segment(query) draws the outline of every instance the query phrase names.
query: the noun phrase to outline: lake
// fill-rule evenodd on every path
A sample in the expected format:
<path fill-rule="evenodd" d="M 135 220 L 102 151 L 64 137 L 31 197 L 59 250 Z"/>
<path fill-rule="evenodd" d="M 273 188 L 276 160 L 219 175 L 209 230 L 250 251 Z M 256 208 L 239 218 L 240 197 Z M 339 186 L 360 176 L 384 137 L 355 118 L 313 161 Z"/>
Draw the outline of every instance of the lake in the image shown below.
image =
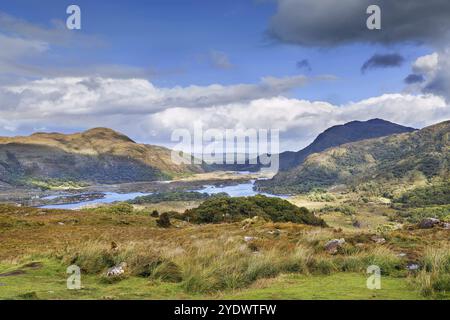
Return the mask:
<path fill-rule="evenodd" d="M 202 189 L 191 190 L 212 195 L 220 193 L 227 193 L 230 197 L 251 196 L 259 194 L 271 197 L 287 198 L 287 196 L 283 196 L 273 195 L 256 191 L 253 189 L 255 180 L 251 180 L 250 182 L 233 185 L 220 186 L 208 185 L 204 185 Z M 138 192 L 126 193 L 103 192 L 104 196 L 103 198 L 73 203 L 58 204 L 42 206 L 41 208 L 54 209 L 77 209 L 84 206 L 98 204 L 106 204 L 116 202 L 131 200 L 139 196 L 144 196 L 152 193 L 142 193 Z M 58 197 L 63 197 L 66 195 L 62 194 L 63 195 L 54 195 L 42 199 L 54 199 Z"/>

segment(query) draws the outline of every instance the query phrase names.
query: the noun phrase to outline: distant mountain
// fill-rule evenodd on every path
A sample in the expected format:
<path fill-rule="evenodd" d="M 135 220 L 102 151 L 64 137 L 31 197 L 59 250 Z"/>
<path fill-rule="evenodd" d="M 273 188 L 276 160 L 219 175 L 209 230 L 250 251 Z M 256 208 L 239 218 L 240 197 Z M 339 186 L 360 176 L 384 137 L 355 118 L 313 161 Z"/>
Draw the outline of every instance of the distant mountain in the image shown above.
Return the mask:
<path fill-rule="evenodd" d="M 366 121 L 353 121 L 342 125 L 338 125 L 328 128 L 323 132 L 309 145 L 303 149 L 297 152 L 289 151 L 280 153 L 279 158 L 279 167 L 280 171 L 286 171 L 299 165 L 311 154 L 323 151 L 329 148 L 352 142 L 368 139 L 386 136 L 393 134 L 411 132 L 417 129 L 400 125 L 380 119 L 373 119 Z M 214 165 L 204 166 L 209 171 L 219 170 L 232 171 L 259 171 L 261 167 L 258 157 L 256 161 L 259 164 L 250 164 L 251 157 L 246 157 L 246 164 L 232 164 Z"/>
<path fill-rule="evenodd" d="M 172 176 L 203 171 L 197 166 L 175 165 L 171 160 L 171 151 L 163 147 L 136 143 L 128 137 L 122 134 L 106 128 L 95 128 L 81 133 L 70 134 L 50 133 L 37 133 L 24 137 L 0 137 L 0 181 L 6 183 L 14 185 L 21 184 L 31 184 L 35 181 L 46 181 L 50 180 L 63 181 L 74 181 L 110 183 L 168 179 Z"/>
<path fill-rule="evenodd" d="M 448 180 L 450 168 L 450 120 L 420 130 L 408 133 L 396 134 L 384 137 L 359 141 L 328 149 L 320 153 L 311 154 L 302 164 L 288 171 L 279 173 L 271 180 L 259 182 L 258 187 L 262 190 L 276 192 L 306 192 L 314 188 L 326 188 L 337 185 L 355 185 L 369 181 L 399 182 L 412 176 L 418 174 L 430 179 L 437 176 Z"/>
<path fill-rule="evenodd" d="M 415 131 L 414 128 L 407 127 L 380 119 L 373 119 L 366 121 L 353 121 L 342 125 L 338 125 L 328 128 L 323 132 L 309 145 L 305 148 L 297 152 L 284 152 L 280 154 L 280 171 L 288 170 L 301 164 L 311 154 L 323 151 L 331 147 L 335 147 L 346 143 L 386 136 L 393 134 Z"/>

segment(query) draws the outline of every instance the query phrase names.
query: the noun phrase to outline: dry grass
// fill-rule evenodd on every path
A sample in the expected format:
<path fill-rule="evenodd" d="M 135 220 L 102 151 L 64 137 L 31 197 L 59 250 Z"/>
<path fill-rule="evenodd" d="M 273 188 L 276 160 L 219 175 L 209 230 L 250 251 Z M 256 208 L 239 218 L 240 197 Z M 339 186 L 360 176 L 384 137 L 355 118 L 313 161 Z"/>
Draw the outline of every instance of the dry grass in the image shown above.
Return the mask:
<path fill-rule="evenodd" d="M 167 229 L 156 228 L 155 219 L 146 214 L 109 214 L 105 212 L 46 210 L 23 208 L 0 207 L 0 223 L 2 227 L 0 234 L 0 263 L 17 264 L 31 256 L 58 259 L 65 266 L 75 263 L 80 266 L 85 273 L 101 277 L 109 267 L 125 262 L 128 266 L 126 277 L 145 277 L 153 281 L 176 282 L 188 293 L 202 293 L 219 292 L 261 285 L 278 275 L 291 273 L 311 275 L 323 275 L 340 272 L 356 272 L 365 274 L 367 267 L 374 264 L 381 267 L 383 275 L 407 276 L 406 264 L 411 257 L 421 260 L 426 268 L 414 282 L 418 287 L 431 288 L 432 293 L 445 286 L 445 275 L 449 273 L 450 268 L 448 231 L 413 230 L 398 231 L 384 235 L 388 242 L 380 246 L 370 240 L 371 233 L 362 230 L 358 233 L 289 223 L 272 223 L 264 222 L 253 224 L 238 223 L 213 225 L 191 225 L 173 220 L 174 224 L 180 226 Z M 334 256 L 324 250 L 325 242 L 335 238 L 346 238 L 346 243 Z M 427 243 L 428 247 L 417 246 L 415 240 L 420 238 L 420 243 Z M 409 255 L 404 258 L 398 256 L 398 252 L 405 252 Z M 245 241 L 243 237 L 253 237 L 252 241 Z M 111 246 L 112 241 L 118 246 Z"/>

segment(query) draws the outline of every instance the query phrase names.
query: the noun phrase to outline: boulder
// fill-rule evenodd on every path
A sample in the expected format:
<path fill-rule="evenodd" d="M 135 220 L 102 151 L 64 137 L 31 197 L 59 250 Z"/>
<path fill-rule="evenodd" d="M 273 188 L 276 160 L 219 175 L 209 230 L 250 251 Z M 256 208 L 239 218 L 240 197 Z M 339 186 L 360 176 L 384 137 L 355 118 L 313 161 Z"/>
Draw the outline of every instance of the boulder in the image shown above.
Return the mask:
<path fill-rule="evenodd" d="M 244 240 L 245 242 L 249 242 L 254 240 L 255 238 L 256 237 L 246 236 L 245 235 Z"/>
<path fill-rule="evenodd" d="M 411 271 L 416 271 L 420 269 L 420 266 L 418 264 L 414 263 L 411 263 L 407 265 L 407 269 Z"/>
<path fill-rule="evenodd" d="M 422 229 L 428 229 L 432 228 L 437 225 L 440 224 L 440 220 L 435 218 L 424 218 L 419 224 L 419 228 Z"/>
<path fill-rule="evenodd" d="M 108 270 L 106 274 L 107 277 L 115 277 L 123 275 L 127 266 L 128 265 L 124 262 L 120 263 L 120 264 L 109 269 Z"/>
<path fill-rule="evenodd" d="M 331 254 L 336 254 L 339 248 L 345 243 L 345 239 L 341 238 L 342 239 L 334 239 L 327 242 L 324 247 L 327 252 Z"/>
<path fill-rule="evenodd" d="M 443 228 L 448 230 L 449 228 L 450 230 L 450 223 L 443 223 Z"/>

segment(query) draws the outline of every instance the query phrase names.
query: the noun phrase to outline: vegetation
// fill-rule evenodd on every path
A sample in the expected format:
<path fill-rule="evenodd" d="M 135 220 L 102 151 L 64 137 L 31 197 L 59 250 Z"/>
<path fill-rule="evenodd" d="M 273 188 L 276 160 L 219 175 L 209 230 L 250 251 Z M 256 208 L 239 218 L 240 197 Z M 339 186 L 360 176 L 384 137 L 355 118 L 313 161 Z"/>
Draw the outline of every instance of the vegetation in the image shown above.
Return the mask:
<path fill-rule="evenodd" d="M 238 197 L 234 198 L 226 197 L 217 197 L 207 200 L 201 204 L 198 208 L 186 210 L 185 216 L 190 222 L 197 223 L 209 223 L 234 222 L 257 216 L 275 222 L 288 222 L 301 223 L 320 226 L 326 226 L 325 222 L 321 219 L 316 217 L 304 207 L 300 208 L 287 201 L 278 198 L 268 197 L 261 195 L 250 197 Z"/>
<path fill-rule="evenodd" d="M 200 166 L 183 165 L 175 165 L 171 159 L 171 151 L 163 147 L 139 144 L 124 135 L 107 128 L 95 128 L 81 133 L 67 135 L 55 133 L 37 133 L 27 137 L 0 137 L 0 180 L 15 186 L 20 185 L 41 187 L 46 188 L 61 187 L 65 188 L 76 187 L 78 183 L 113 183 L 171 179 L 176 176 L 181 176 L 204 171 Z M 61 180 L 65 183 L 53 183 Z"/>
<path fill-rule="evenodd" d="M 416 188 L 410 191 L 403 193 L 395 202 L 403 204 L 403 206 L 408 208 L 415 207 L 421 207 L 441 205 L 445 205 L 450 204 L 450 180 L 441 184 L 435 184 L 426 187 Z"/>
<path fill-rule="evenodd" d="M 192 192 L 171 191 L 173 192 L 165 192 L 157 193 L 149 195 L 136 197 L 136 198 L 128 201 L 128 203 L 135 204 L 144 204 L 159 203 L 169 201 L 185 201 L 204 200 L 210 197 L 207 193 L 203 193 L 191 191 Z"/>
<path fill-rule="evenodd" d="M 444 230 L 425 230 L 389 231 L 384 234 L 387 244 L 376 244 L 371 239 L 374 233 L 363 231 L 346 233 L 338 230 L 288 222 L 274 222 L 262 219 L 255 223 L 244 221 L 228 223 L 195 225 L 177 220 L 170 222 L 177 228 L 158 228 L 158 219 L 134 210 L 130 212 L 131 204 L 110 206 L 114 210 L 98 209 L 78 211 L 50 210 L 0 205 L 0 224 L 2 228 L 0 235 L 0 274 L 20 270 L 17 276 L 1 277 L 0 298 L 35 299 L 147 298 L 151 299 L 174 298 L 274 298 L 342 298 L 351 299 L 440 297 L 449 298 L 447 289 L 448 259 L 448 233 Z M 383 274 L 382 291 L 365 290 L 367 265 L 379 265 Z M 82 270 L 82 290 L 65 290 L 66 267 L 76 263 Z M 250 204 L 268 203 L 272 209 L 277 206 L 288 213 L 289 206 L 265 197 L 250 197 Z M 333 238 L 346 238 L 345 242 L 336 254 L 330 254 L 324 248 L 326 243 Z M 105 276 L 107 269 L 125 262 L 127 266 L 124 275 L 114 279 Z M 421 265 L 419 271 L 408 271 L 406 267 L 411 260 Z M 205 201 L 225 200 L 228 198 L 216 198 Z M 407 256 L 398 256 L 401 251 Z"/>
<path fill-rule="evenodd" d="M 171 225 L 170 218 L 168 213 L 162 213 L 156 221 L 156 223 L 159 227 L 166 228 L 170 227 Z"/>
<path fill-rule="evenodd" d="M 439 178 L 445 181 L 449 178 L 450 159 L 449 144 L 450 120 L 439 124 L 409 133 L 398 134 L 385 137 L 355 142 L 328 149 L 320 153 L 310 155 L 303 164 L 287 172 L 281 172 L 271 180 L 257 182 L 259 189 L 279 193 L 305 193 L 317 188 L 327 188 L 338 185 L 357 186 L 368 181 L 375 181 L 382 184 L 395 185 L 410 184 L 412 179 L 421 176 L 429 181 Z"/>

